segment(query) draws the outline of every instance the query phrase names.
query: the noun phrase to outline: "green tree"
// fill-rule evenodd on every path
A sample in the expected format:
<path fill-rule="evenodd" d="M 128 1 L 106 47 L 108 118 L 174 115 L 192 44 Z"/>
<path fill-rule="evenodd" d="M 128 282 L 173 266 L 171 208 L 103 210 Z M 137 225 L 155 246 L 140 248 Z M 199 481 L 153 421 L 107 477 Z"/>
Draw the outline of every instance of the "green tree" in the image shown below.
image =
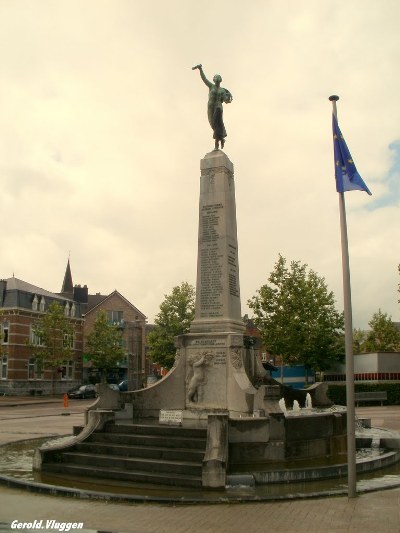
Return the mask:
<path fill-rule="evenodd" d="M 186 282 L 182 282 L 180 286 L 175 286 L 170 295 L 165 295 L 165 299 L 160 305 L 160 311 L 155 319 L 155 329 L 149 333 L 148 342 L 150 349 L 150 356 L 153 361 L 158 363 L 162 366 L 169 369 L 173 364 L 176 350 L 174 342 L 175 337 L 188 332 L 195 313 L 195 290 L 193 286 Z"/>
<path fill-rule="evenodd" d="M 365 344 L 367 337 L 367 333 L 365 330 L 357 329 L 353 329 L 353 354 L 357 355 L 355 354 L 365 353 L 366 349 L 365 348 Z"/>
<path fill-rule="evenodd" d="M 342 360 L 344 355 L 343 329 L 344 325 L 343 315 L 335 309 L 335 301 L 333 293 L 328 291 L 324 278 L 320 277 L 312 270 L 307 271 L 307 265 L 296 261 L 292 261 L 289 269 L 285 260 L 280 254 L 273 271 L 268 279 L 269 283 L 262 286 L 248 303 L 249 307 L 253 310 L 255 323 L 260 329 L 265 347 L 273 355 L 279 355 L 286 364 L 303 364 L 308 368 L 316 370 L 325 370 L 332 361 Z"/>
<path fill-rule="evenodd" d="M 52 374 L 52 392 L 54 395 L 55 389 L 55 377 L 61 366 L 73 358 L 74 327 L 71 321 L 65 316 L 63 307 L 57 302 L 52 302 L 49 307 L 46 313 L 35 322 L 32 328 L 33 338 L 30 343 L 33 355 L 36 359 L 37 368 L 50 370 Z"/>
<path fill-rule="evenodd" d="M 367 332 L 365 344 L 365 351 L 370 352 L 394 352 L 400 350 L 400 331 L 392 321 L 390 316 L 382 312 L 380 308 L 378 312 L 374 313 L 370 322 L 369 323 L 371 330 Z"/>
<path fill-rule="evenodd" d="M 116 367 L 118 363 L 127 355 L 122 345 L 122 333 L 117 327 L 109 322 L 106 311 L 102 310 L 97 314 L 93 329 L 86 337 L 85 348 L 84 355 L 92 362 L 94 367 L 100 371 L 102 383 L 105 383 L 108 371 Z"/>

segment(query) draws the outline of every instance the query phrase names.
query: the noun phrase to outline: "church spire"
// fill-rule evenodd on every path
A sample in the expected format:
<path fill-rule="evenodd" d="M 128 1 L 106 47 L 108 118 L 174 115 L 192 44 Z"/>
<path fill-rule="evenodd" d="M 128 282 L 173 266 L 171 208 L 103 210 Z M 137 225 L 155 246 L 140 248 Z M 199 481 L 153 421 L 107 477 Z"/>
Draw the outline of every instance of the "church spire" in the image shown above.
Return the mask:
<path fill-rule="evenodd" d="M 68 260 L 61 292 L 63 294 L 66 296 L 73 296 L 73 286 L 72 277 L 69 257 Z"/>

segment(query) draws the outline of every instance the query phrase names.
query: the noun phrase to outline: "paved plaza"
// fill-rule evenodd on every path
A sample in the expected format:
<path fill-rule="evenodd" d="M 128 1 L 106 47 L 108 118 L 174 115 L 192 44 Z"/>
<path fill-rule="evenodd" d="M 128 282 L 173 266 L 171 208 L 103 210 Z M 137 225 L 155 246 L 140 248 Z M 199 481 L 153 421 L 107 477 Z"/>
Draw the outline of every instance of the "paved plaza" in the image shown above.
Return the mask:
<path fill-rule="evenodd" d="M 19 523 L 43 520 L 43 531 L 51 531 L 45 529 L 45 521 L 53 519 L 60 523 L 82 522 L 84 532 L 92 531 L 116 533 L 197 533 L 318 532 L 370 532 L 379 533 L 400 531 L 400 488 L 362 494 L 355 498 L 340 497 L 282 501 L 276 502 L 199 505 L 169 505 L 116 503 L 37 494 L 17 489 L 11 489 L 0 485 L 0 532 L 13 531 L 28 531 L 28 529 L 11 529 L 12 522 L 17 519 Z M 73 425 L 83 424 L 83 410 L 91 401 L 71 401 L 68 408 L 63 407 L 62 401 L 0 398 L 0 443 L 10 442 L 48 435 L 61 435 L 70 433 Z M 371 418 L 374 426 L 390 428 L 400 431 L 400 406 L 366 407 L 356 409 L 359 416 Z"/>

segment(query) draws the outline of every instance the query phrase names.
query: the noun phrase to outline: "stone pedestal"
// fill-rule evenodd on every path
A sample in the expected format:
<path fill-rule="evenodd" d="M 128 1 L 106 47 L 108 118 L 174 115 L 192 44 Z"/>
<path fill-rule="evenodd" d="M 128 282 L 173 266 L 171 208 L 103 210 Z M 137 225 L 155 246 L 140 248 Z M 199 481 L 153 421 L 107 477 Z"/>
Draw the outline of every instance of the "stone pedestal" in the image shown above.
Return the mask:
<path fill-rule="evenodd" d="M 235 193 L 233 166 L 227 155 L 218 149 L 207 154 L 201 161 L 197 276 L 195 317 L 188 334 L 181 337 L 178 342 L 180 354 L 186 360 L 186 409 L 194 414 L 200 411 L 228 411 L 232 417 L 252 412 L 255 391 L 246 374 L 244 360 L 243 335 L 245 328 L 241 315 L 241 311 Z"/>

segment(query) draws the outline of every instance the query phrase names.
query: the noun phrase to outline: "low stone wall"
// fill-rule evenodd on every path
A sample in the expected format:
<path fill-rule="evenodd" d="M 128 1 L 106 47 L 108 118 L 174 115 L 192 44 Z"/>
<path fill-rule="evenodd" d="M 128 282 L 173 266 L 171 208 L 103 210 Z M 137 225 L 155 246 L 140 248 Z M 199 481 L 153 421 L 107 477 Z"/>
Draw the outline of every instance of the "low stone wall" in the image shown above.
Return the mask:
<path fill-rule="evenodd" d="M 282 413 L 271 413 L 268 418 L 246 418 L 229 421 L 229 449 L 230 465 L 252 465 L 280 461 L 335 456 L 340 456 L 346 454 L 346 412 L 335 413 L 313 413 L 287 417 Z"/>

